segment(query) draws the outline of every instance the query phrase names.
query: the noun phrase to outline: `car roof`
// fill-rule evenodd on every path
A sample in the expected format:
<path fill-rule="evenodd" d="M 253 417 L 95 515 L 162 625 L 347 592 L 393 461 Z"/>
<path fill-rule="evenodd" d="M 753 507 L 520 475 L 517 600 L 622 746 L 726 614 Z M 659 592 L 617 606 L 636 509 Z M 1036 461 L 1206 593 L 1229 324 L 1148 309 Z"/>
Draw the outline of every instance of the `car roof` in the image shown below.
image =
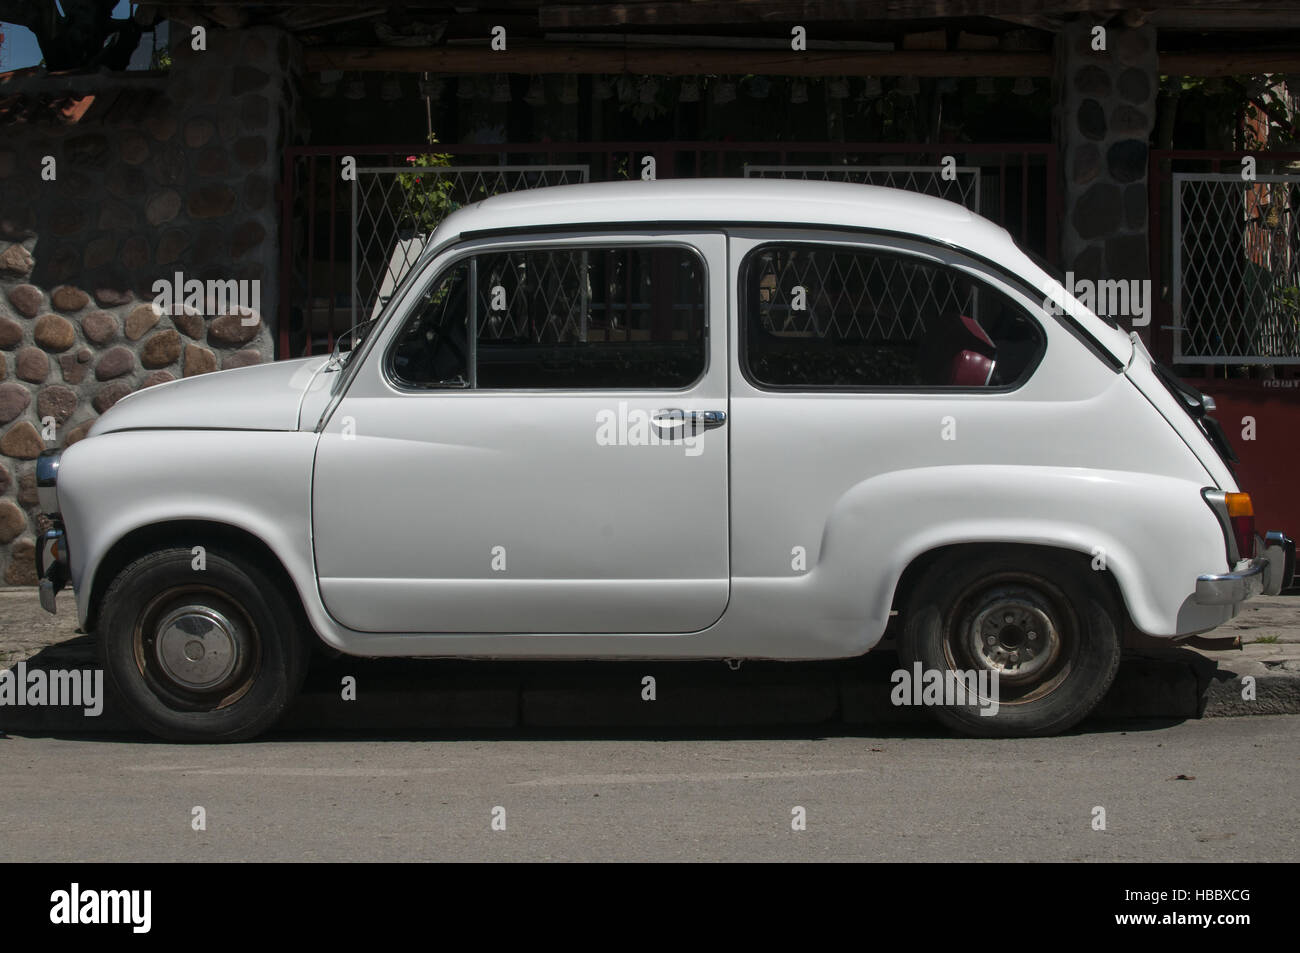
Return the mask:
<path fill-rule="evenodd" d="M 907 190 L 843 182 L 756 178 L 703 178 L 687 179 L 615 181 L 528 189 L 494 196 L 455 211 L 440 224 L 430 245 L 440 248 L 457 239 L 482 232 L 551 226 L 623 224 L 769 224 L 877 229 L 956 244 L 978 252 L 1014 244 L 1005 230 L 956 203 Z"/>

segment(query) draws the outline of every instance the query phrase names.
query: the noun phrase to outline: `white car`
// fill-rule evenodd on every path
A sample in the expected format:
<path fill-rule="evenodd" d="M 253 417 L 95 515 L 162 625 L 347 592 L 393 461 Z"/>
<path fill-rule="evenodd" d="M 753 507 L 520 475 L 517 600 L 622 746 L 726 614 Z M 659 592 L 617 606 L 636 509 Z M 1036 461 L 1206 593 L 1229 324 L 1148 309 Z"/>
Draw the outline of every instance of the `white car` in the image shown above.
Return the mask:
<path fill-rule="evenodd" d="M 827 659 L 857 656 L 877 646 L 893 620 L 904 672 L 996 676 L 996 715 L 980 696 L 934 707 L 945 723 L 976 734 L 1048 734 L 1073 726 L 1110 687 L 1128 629 L 1176 640 L 1220 626 L 1252 595 L 1290 584 L 1295 546 L 1280 533 L 1261 540 L 1209 402 L 1154 364 L 1139 340 L 1084 308 L 994 225 L 957 205 L 902 191 L 845 184 L 762 180 L 690 180 L 563 186 L 494 197 L 448 216 L 377 320 L 362 328 L 351 351 L 180 380 L 130 395 L 98 420 L 87 439 L 40 459 L 38 489 L 54 527 L 39 548 L 43 605 L 70 581 L 83 628 L 98 635 L 110 676 L 141 725 L 171 740 L 236 740 L 268 728 L 296 694 L 314 640 L 347 655 L 556 659 Z"/>

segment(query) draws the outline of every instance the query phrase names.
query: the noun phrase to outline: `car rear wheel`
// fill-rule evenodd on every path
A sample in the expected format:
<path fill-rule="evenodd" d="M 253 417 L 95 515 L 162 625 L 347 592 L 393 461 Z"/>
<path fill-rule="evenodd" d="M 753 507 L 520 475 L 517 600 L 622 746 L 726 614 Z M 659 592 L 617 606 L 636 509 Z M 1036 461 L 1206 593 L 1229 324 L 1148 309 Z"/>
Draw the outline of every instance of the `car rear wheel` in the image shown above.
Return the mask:
<path fill-rule="evenodd" d="M 1119 610 L 1102 574 L 1089 571 L 1084 562 L 1056 552 L 1017 550 L 979 555 L 959 549 L 933 566 L 908 599 L 899 650 L 905 671 L 937 672 L 947 685 L 996 686 L 996 706 L 983 691 L 977 699 L 954 692 L 930 708 L 939 721 L 966 734 L 985 736 L 1052 735 L 1071 728 L 1097 706 L 1113 682 L 1121 657 Z"/>
<path fill-rule="evenodd" d="M 114 580 L 105 595 L 97 630 L 105 669 L 130 713 L 144 728 L 164 739 L 182 741 L 233 742 L 253 737 L 273 725 L 298 692 L 307 667 L 308 646 L 291 606 L 261 572 L 229 555 L 208 548 L 205 569 L 194 569 L 191 549 L 170 548 L 143 557 L 129 564 Z"/>

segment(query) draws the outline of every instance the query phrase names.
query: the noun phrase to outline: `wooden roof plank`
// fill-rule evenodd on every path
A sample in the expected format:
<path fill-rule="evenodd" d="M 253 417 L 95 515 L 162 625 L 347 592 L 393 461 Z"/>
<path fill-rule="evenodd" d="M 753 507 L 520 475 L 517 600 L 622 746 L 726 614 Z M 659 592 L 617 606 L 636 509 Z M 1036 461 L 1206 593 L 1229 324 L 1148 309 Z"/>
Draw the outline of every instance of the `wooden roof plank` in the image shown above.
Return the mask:
<path fill-rule="evenodd" d="M 305 51 L 305 65 L 310 71 L 331 69 L 450 73 L 509 72 L 517 73 L 623 73 L 662 75 L 689 75 L 721 73 L 808 76 L 842 75 L 991 76 L 1011 77 L 1044 76 L 1051 74 L 1051 54 L 970 51 L 832 52 L 763 50 L 610 48 L 549 44 L 534 46 L 513 46 L 508 53 L 493 54 L 484 48 L 447 47 L 423 49 L 366 47 L 314 48 Z"/>

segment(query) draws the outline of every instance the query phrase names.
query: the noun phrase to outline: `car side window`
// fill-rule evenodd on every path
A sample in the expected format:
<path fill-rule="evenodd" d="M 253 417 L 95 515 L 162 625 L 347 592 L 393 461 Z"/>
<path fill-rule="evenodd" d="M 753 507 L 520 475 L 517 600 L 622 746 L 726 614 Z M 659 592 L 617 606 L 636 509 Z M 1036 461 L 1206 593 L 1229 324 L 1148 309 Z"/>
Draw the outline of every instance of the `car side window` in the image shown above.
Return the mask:
<path fill-rule="evenodd" d="M 1044 339 L 1040 325 L 1006 294 L 957 269 L 906 254 L 857 247 L 775 242 L 752 250 L 741 267 L 741 286 L 744 332 L 743 360 L 747 375 L 758 386 L 837 388 L 995 388 L 1016 386 L 1029 376 L 1041 352 Z"/>
<path fill-rule="evenodd" d="M 477 257 L 477 387 L 486 388 L 678 388 L 690 385 L 703 374 L 706 362 L 705 265 L 696 252 L 679 246 L 616 246 L 509 250 Z"/>
<path fill-rule="evenodd" d="M 418 303 L 399 332 L 390 357 L 393 376 L 403 386 L 425 388 L 466 388 L 470 383 L 469 362 L 470 350 L 468 332 L 470 263 L 462 260 L 441 273 L 422 294 Z"/>
<path fill-rule="evenodd" d="M 527 248 L 485 253 L 464 259 L 436 278 L 400 331 L 390 357 L 394 380 L 407 387 L 673 389 L 687 387 L 703 375 L 707 361 L 706 273 L 700 254 L 682 246 L 612 246 L 600 247 Z M 468 332 L 471 320 L 477 325 L 477 337 L 471 349 Z"/>

